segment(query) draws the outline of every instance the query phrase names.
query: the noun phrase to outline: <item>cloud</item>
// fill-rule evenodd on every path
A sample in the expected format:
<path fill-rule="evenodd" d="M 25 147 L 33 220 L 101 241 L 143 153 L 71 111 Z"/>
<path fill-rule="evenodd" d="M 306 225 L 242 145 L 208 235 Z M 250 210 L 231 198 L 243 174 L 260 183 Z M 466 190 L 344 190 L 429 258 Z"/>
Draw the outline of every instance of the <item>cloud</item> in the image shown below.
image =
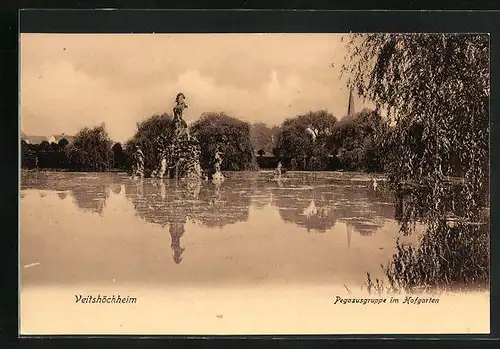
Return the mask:
<path fill-rule="evenodd" d="M 108 132 L 119 137 L 126 137 L 133 129 L 127 126 L 132 121 L 130 111 L 133 106 L 133 99 L 123 93 L 117 94 L 109 86 L 105 80 L 90 76 L 83 72 L 76 70 L 68 61 L 57 61 L 44 64 L 36 76 L 21 76 L 21 116 L 24 130 L 32 134 L 49 135 L 57 133 L 73 133 L 84 127 L 97 125 L 103 122 L 107 124 Z M 126 118 L 122 124 L 122 117 Z"/>
<path fill-rule="evenodd" d="M 339 117 L 346 113 L 348 93 L 345 88 L 345 81 L 339 79 L 339 68 L 330 68 L 332 62 L 340 68 L 343 53 L 338 35 L 325 34 L 175 35 L 89 35 L 21 34 L 21 114 L 23 131 L 29 134 L 48 135 L 61 132 L 74 133 L 84 126 L 93 126 L 104 122 L 113 140 L 123 141 L 132 136 L 139 121 L 154 114 L 171 112 L 176 94 L 181 91 L 186 94 L 189 107 L 184 114 L 187 121 L 194 121 L 205 111 L 221 111 L 250 122 L 262 121 L 271 124 L 279 124 L 286 118 L 317 109 L 327 109 Z"/>

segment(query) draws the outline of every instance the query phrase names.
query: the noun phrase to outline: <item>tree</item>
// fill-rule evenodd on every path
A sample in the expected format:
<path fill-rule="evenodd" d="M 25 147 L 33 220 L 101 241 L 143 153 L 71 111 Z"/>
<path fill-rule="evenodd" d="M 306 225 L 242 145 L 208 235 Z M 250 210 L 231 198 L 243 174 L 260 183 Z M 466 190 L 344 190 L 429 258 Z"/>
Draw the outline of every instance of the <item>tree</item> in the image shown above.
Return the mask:
<path fill-rule="evenodd" d="M 114 167 L 117 168 L 121 169 L 125 169 L 127 165 L 127 156 L 120 142 L 114 144 L 112 148 L 113 154 L 113 159 Z"/>
<path fill-rule="evenodd" d="M 39 160 L 38 167 L 43 168 L 50 168 L 51 166 L 51 147 L 49 142 L 47 141 L 42 141 L 38 146 L 36 151 L 38 160 Z"/>
<path fill-rule="evenodd" d="M 222 165 L 222 170 L 247 170 L 255 168 L 256 162 L 250 137 L 250 125 L 247 123 L 222 113 L 215 113 L 211 112 L 202 114 L 201 118 L 194 123 L 191 129 L 192 135 L 196 137 L 200 143 L 201 151 L 201 156 L 200 161 L 203 168 L 212 168 L 213 164 L 216 147 L 219 145 L 223 160 Z"/>
<path fill-rule="evenodd" d="M 46 151 L 50 149 L 50 144 L 49 142 L 44 140 L 45 141 L 43 141 L 38 145 L 38 149 L 41 151 Z"/>
<path fill-rule="evenodd" d="M 23 168 L 32 169 L 36 168 L 38 164 L 37 159 L 37 146 L 35 145 L 28 144 L 26 141 L 22 140 L 21 143 L 21 167 Z"/>
<path fill-rule="evenodd" d="M 113 158 L 113 154 L 111 150 L 111 145 L 112 143 L 109 137 L 104 124 L 102 124 L 91 129 L 87 128 L 82 129 L 75 135 L 74 140 L 67 148 L 72 167 L 76 170 L 93 171 L 105 171 L 111 169 Z"/>
<path fill-rule="evenodd" d="M 395 187 L 401 228 L 404 233 L 412 232 L 413 225 L 408 222 L 423 221 L 427 228 L 418 247 L 414 249 L 398 245 L 397 252 L 385 269 L 392 287 L 408 290 L 421 285 L 445 288 L 471 285 L 489 280 L 489 242 L 488 215 L 484 213 L 489 204 L 488 193 L 489 151 L 489 109 L 490 89 L 488 36 L 479 34 L 361 34 L 351 36 L 347 43 L 348 54 L 342 71 L 350 76 L 350 85 L 354 86 L 359 94 L 387 110 L 389 119 L 395 123 L 386 136 L 386 149 L 392 149 L 393 162 L 387 169 L 390 180 Z M 451 196 L 447 175 L 463 174 L 464 184 L 458 189 L 459 193 Z M 450 211 L 460 216 L 455 226 L 450 227 L 447 221 Z"/>
<path fill-rule="evenodd" d="M 57 167 L 60 168 L 69 168 L 70 166 L 70 162 L 69 155 L 67 149 L 67 147 L 69 143 L 67 139 L 66 138 L 62 138 L 57 144 L 57 150 L 56 154 L 57 160 Z"/>
<path fill-rule="evenodd" d="M 63 139 L 60 139 L 58 143 L 59 149 L 62 149 L 66 147 L 69 143 L 67 139 L 65 138 L 61 138 Z"/>
<path fill-rule="evenodd" d="M 477 205 L 488 181 L 489 135 L 489 41 L 487 35 L 439 34 L 361 34 L 351 36 L 347 43 L 348 55 L 342 71 L 351 77 L 351 83 L 360 95 L 387 109 L 389 118 L 396 123 L 392 138 L 388 140 L 400 159 L 389 170 L 394 182 L 410 181 L 433 186 L 432 195 L 439 201 L 439 195 L 445 176 L 453 173 L 454 168 L 460 167 L 466 180 L 464 195 L 469 196 L 470 216 L 477 217 L 480 209 Z M 415 146 L 415 133 L 417 129 L 424 148 L 419 152 Z M 442 214 L 437 206 L 436 215 Z"/>
<path fill-rule="evenodd" d="M 328 155 L 333 151 L 332 146 L 329 140 L 334 131 L 337 120 L 333 115 L 324 110 L 320 110 L 295 117 L 287 119 L 282 123 L 278 137 L 277 146 L 275 152 L 278 156 L 285 159 L 289 163 L 294 159 L 300 169 L 307 169 L 307 160 L 314 157 L 314 169 L 322 169 L 326 167 Z"/>
<path fill-rule="evenodd" d="M 45 141 L 42 142 L 38 145 L 22 145 L 22 151 L 26 150 L 26 154 L 22 154 L 24 160 L 24 155 L 28 156 L 26 166 L 31 168 L 38 167 L 42 168 L 61 169 L 69 167 L 69 160 L 66 146 L 68 142 L 64 139 L 63 139 L 57 143 Z"/>
<path fill-rule="evenodd" d="M 133 145 L 138 145 L 144 154 L 145 158 L 145 169 L 146 173 L 150 173 L 157 168 L 160 160 L 160 149 L 168 144 L 174 137 L 173 118 L 168 114 L 165 113 L 161 115 L 154 115 L 139 123 L 137 123 L 137 130 L 133 137 L 126 143 L 125 148 L 129 164 L 130 165 L 131 154 L 133 150 Z"/>
<path fill-rule="evenodd" d="M 334 131 L 329 140 L 334 146 L 336 150 L 336 154 L 342 168 L 348 169 L 365 170 L 370 172 L 382 170 L 382 162 L 384 158 L 384 153 L 383 140 L 386 136 L 388 127 L 387 123 L 383 120 L 379 113 L 368 109 L 365 109 L 360 112 L 353 115 L 346 116 L 335 125 Z"/>
<path fill-rule="evenodd" d="M 269 127 L 267 124 L 260 122 L 257 123 L 252 123 L 250 131 L 251 137 L 251 141 L 254 149 L 258 149 L 268 153 L 272 153 L 275 146 L 274 142 L 280 131 L 278 126 Z"/>

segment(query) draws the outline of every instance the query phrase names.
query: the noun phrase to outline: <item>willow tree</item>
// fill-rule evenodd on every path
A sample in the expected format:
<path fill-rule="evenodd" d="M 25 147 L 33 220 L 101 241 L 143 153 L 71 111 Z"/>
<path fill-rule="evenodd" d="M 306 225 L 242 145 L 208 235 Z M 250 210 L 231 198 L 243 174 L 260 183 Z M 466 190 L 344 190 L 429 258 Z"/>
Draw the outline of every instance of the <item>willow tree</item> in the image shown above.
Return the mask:
<path fill-rule="evenodd" d="M 426 284 L 451 284 L 465 274 L 464 268 L 470 267 L 475 270 L 487 269 L 487 233 L 477 228 L 485 225 L 481 214 L 488 203 L 489 115 L 489 40 L 488 35 L 434 34 L 359 34 L 346 37 L 347 56 L 341 71 L 349 76 L 349 83 L 359 95 L 373 102 L 387 112 L 388 118 L 392 125 L 390 136 L 386 138 L 387 146 L 393 150 L 394 157 L 390 159 L 386 168 L 392 183 L 398 185 L 412 183 L 413 198 L 405 208 L 403 230 L 410 230 L 407 222 L 422 219 L 427 227 L 427 234 L 416 252 L 400 249 L 392 264 L 387 267 L 390 272 L 406 279 L 400 286 L 415 286 L 417 281 L 407 281 L 414 279 Z M 460 202 L 462 216 L 456 227 L 452 228 L 444 221 L 454 209 L 454 199 Z M 460 176 L 463 183 L 458 194 L 449 187 L 449 176 Z M 457 254 L 458 249 L 471 251 L 460 255 L 462 263 L 444 262 L 445 255 L 451 258 L 452 251 Z M 463 239 L 453 239 L 454 247 L 450 250 L 448 245 L 454 230 L 460 237 L 464 231 Z M 470 280 L 457 280 L 463 283 L 470 283 L 479 278 L 474 274 Z M 433 271 L 434 278 L 425 275 L 424 270 L 430 270 L 432 264 Z M 420 270 L 420 279 L 407 273 L 412 271 Z M 483 279 L 487 278 L 487 271 L 478 277 Z M 401 266 L 402 259 L 406 260 L 406 266 Z M 421 197 L 420 203 L 416 203 L 416 197 Z M 439 262 L 430 262 L 435 256 Z M 463 246 L 465 240 L 472 245 Z"/>
<path fill-rule="evenodd" d="M 199 142 L 201 150 L 201 164 L 204 169 L 214 169 L 214 155 L 218 147 L 223 155 L 222 170 L 238 171 L 243 170 L 250 170 L 256 168 L 256 161 L 251 140 L 250 124 L 227 115 L 223 112 L 206 112 L 191 126 L 191 134 L 196 137 Z"/>

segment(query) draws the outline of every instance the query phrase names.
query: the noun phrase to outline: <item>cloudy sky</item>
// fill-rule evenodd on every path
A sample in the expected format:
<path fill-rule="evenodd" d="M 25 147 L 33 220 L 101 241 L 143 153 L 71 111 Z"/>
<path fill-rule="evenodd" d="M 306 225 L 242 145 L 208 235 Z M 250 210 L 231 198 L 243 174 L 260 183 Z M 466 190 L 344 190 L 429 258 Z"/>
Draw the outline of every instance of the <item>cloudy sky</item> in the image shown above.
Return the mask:
<path fill-rule="evenodd" d="M 78 35 L 72 34 L 21 34 L 21 129 L 29 135 L 74 134 L 82 127 L 97 125 L 104 121 L 112 140 L 124 141 L 132 136 L 136 128 L 136 123 L 154 114 L 172 111 L 176 94 L 181 91 L 186 95 L 189 108 L 183 114 L 188 123 L 198 119 L 203 111 L 221 111 L 249 122 L 263 121 L 271 125 L 279 124 L 286 118 L 313 110 L 326 109 L 340 118 L 347 113 L 348 92 L 345 79 L 340 79 L 340 69 L 345 52 L 338 34 L 177 34 L 173 35 L 161 34 Z M 362 108 L 362 100 L 356 99 L 356 110 Z"/>

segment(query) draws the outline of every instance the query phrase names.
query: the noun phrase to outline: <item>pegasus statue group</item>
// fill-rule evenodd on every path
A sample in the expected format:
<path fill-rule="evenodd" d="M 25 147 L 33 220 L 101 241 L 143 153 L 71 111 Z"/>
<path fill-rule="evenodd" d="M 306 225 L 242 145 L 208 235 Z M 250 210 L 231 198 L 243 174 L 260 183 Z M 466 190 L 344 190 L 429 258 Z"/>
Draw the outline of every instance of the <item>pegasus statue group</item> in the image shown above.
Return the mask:
<path fill-rule="evenodd" d="M 173 109 L 173 137 L 160 136 L 156 141 L 156 145 L 159 153 L 159 163 L 156 169 L 152 172 L 151 177 L 156 178 L 161 178 L 178 179 L 190 181 L 200 181 L 208 178 L 203 173 L 200 161 L 201 149 L 198 141 L 195 136 L 190 135 L 189 127 L 182 117 L 183 112 L 188 106 L 185 102 L 185 97 L 183 93 L 179 93 L 176 98 L 176 105 Z M 144 177 L 144 156 L 137 146 L 134 156 L 134 177 Z M 217 150 L 215 155 L 215 170 L 214 181 L 222 182 L 224 177 L 220 171 L 220 165 L 222 161 L 220 150 Z"/>

